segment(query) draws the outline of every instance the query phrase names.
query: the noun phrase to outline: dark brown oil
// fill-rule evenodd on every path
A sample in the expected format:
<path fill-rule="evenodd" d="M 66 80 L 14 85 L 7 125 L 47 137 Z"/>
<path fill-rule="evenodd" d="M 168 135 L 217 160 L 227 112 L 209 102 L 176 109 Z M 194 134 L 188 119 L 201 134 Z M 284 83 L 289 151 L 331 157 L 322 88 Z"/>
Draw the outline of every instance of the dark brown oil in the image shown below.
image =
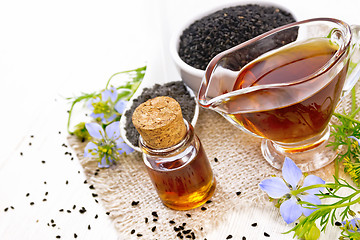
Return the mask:
<path fill-rule="evenodd" d="M 197 155 L 195 149 L 189 154 L 188 159 L 185 158 L 177 159 L 167 162 L 158 162 L 152 165 L 152 167 L 148 166 L 147 165 L 148 173 L 157 191 L 160 198 L 165 205 L 173 209 L 180 210 L 186 210 L 198 207 L 206 202 L 212 195 L 215 189 L 215 180 L 209 161 L 202 146 L 199 141 Z"/>
<path fill-rule="evenodd" d="M 328 77 L 334 78 L 324 86 L 321 82 L 314 85 L 320 88 L 314 94 L 300 101 L 295 101 L 288 105 L 279 108 L 275 103 L 278 101 L 275 93 L 268 99 L 269 103 L 274 103 L 274 108 L 268 108 L 264 111 L 257 111 L 231 115 L 232 118 L 250 131 L 265 138 L 279 142 L 290 143 L 302 141 L 317 135 L 323 131 L 327 125 L 336 105 L 338 101 L 345 77 L 346 71 L 346 67 L 336 75 Z M 316 39 L 284 48 L 274 53 L 259 59 L 246 66 L 240 73 L 234 85 L 233 90 L 248 88 L 253 86 L 280 83 L 294 83 L 313 74 L 321 69 L 334 55 L 338 49 L 337 45 L 332 44 L 328 39 Z M 318 80 L 316 78 L 311 81 L 324 81 L 324 73 Z M 311 87 L 302 91 L 315 91 Z M 290 92 L 287 100 L 292 97 Z M 271 92 L 270 88 L 267 93 Z"/>

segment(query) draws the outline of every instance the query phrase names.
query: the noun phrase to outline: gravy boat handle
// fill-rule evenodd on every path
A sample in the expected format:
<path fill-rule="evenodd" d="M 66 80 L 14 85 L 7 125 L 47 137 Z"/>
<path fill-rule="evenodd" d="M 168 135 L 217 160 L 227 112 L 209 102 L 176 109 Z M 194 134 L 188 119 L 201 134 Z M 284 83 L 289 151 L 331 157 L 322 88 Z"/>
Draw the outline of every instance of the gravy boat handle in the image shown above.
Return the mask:
<path fill-rule="evenodd" d="M 360 25 L 353 25 L 351 26 L 352 38 L 350 50 L 350 55 L 348 73 L 342 92 L 342 95 L 341 100 L 350 92 L 360 78 Z"/>

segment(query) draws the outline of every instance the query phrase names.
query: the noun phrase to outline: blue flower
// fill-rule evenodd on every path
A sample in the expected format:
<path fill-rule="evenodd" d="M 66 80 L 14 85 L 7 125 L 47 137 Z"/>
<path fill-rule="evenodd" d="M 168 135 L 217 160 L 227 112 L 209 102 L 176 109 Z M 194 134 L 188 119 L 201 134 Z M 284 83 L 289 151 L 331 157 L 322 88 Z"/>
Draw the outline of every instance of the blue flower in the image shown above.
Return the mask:
<path fill-rule="evenodd" d="M 358 218 L 353 218 L 353 219 L 349 221 L 347 220 L 343 222 L 342 223 L 343 227 L 349 230 L 349 232 L 360 232 L 360 219 Z"/>
<path fill-rule="evenodd" d="M 108 125 L 105 129 L 105 132 L 103 129 L 98 123 L 86 123 L 85 126 L 90 135 L 94 138 L 93 141 L 89 142 L 85 148 L 84 153 L 84 157 L 93 157 L 97 158 L 99 162 L 98 165 L 100 168 L 108 167 L 112 164 L 119 158 L 121 154 L 128 154 L 135 151 L 127 145 L 120 136 L 119 120 Z"/>
<path fill-rule="evenodd" d="M 286 223 L 291 223 L 298 219 L 303 213 L 306 216 L 310 215 L 316 208 L 306 205 L 302 205 L 298 202 L 307 202 L 312 204 L 317 205 L 321 204 L 321 200 L 315 194 L 319 193 L 322 188 L 314 188 L 303 191 L 295 191 L 301 188 L 299 183 L 303 176 L 302 172 L 295 164 L 290 158 L 286 157 L 283 165 L 282 172 L 283 179 L 278 177 L 274 177 L 267 179 L 263 180 L 259 185 L 261 189 L 267 193 L 271 198 L 275 199 L 279 199 L 280 204 L 280 213 Z M 302 187 L 306 187 L 318 184 L 323 184 L 326 182 L 319 177 L 313 175 L 309 175 L 304 179 Z"/>
<path fill-rule="evenodd" d="M 88 101 L 87 106 L 92 112 L 90 116 L 94 118 L 95 119 L 100 119 L 101 123 L 107 124 L 113 121 L 117 118 L 118 115 L 122 114 L 125 108 L 128 101 L 121 100 L 117 101 L 118 96 L 116 88 L 112 87 L 110 89 L 106 89 L 102 91 L 100 97 L 96 97 Z"/>
<path fill-rule="evenodd" d="M 347 137 L 355 140 L 356 140 L 359 146 L 360 146 L 360 140 L 357 138 L 353 136 L 351 136 Z"/>

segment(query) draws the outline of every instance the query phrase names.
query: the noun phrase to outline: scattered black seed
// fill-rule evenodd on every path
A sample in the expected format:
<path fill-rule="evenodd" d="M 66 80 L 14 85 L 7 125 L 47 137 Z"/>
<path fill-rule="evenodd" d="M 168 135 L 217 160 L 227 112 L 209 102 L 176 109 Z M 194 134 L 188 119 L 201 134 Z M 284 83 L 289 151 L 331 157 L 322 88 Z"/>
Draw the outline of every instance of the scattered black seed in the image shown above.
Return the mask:
<path fill-rule="evenodd" d="M 335 224 L 337 226 L 342 226 L 342 224 L 340 222 L 336 221 Z"/>
<path fill-rule="evenodd" d="M 191 216 L 191 214 L 187 213 L 186 216 L 190 218 Z"/>
<path fill-rule="evenodd" d="M 88 228 L 88 230 L 91 230 L 91 227 L 89 223 Z"/>
<path fill-rule="evenodd" d="M 264 236 L 266 237 L 270 237 L 270 235 L 268 233 L 264 232 Z"/>
<path fill-rule="evenodd" d="M 96 214 L 95 217 L 96 220 L 98 218 L 98 214 Z"/>
<path fill-rule="evenodd" d="M 94 193 L 92 193 L 93 198 L 94 197 L 98 197 L 98 194 Z"/>
<path fill-rule="evenodd" d="M 168 222 L 171 224 L 175 224 L 175 221 L 171 220 Z"/>
<path fill-rule="evenodd" d="M 64 210 L 65 209 L 60 209 L 59 212 L 63 212 Z"/>
<path fill-rule="evenodd" d="M 157 222 L 158 220 L 159 219 L 155 218 L 154 217 L 153 222 Z"/>
<path fill-rule="evenodd" d="M 289 13 L 281 9 L 269 6 L 263 6 L 252 4 L 243 5 L 225 8 L 208 15 L 196 21 L 183 31 L 180 37 L 179 48 L 179 55 L 181 59 L 191 66 L 204 70 L 212 58 L 219 53 L 268 31 L 275 28 L 295 21 L 294 17 Z"/>
<path fill-rule="evenodd" d="M 34 138 L 34 135 L 30 135 L 31 138 Z"/>
<path fill-rule="evenodd" d="M 239 192 L 236 192 L 236 194 L 238 197 L 241 193 L 241 191 L 237 191 Z"/>
<path fill-rule="evenodd" d="M 44 180 L 44 184 L 47 184 L 46 180 L 45 182 Z"/>
<path fill-rule="evenodd" d="M 61 134 L 61 131 L 59 131 L 58 134 Z"/>
<path fill-rule="evenodd" d="M 206 203 L 207 204 L 211 203 L 212 201 L 211 200 L 207 200 Z"/>
<path fill-rule="evenodd" d="M 59 239 L 62 237 L 59 235 L 57 235 L 56 238 Z"/>
<path fill-rule="evenodd" d="M 156 211 L 153 211 L 152 214 L 154 217 L 158 217 L 158 215 Z"/>
<path fill-rule="evenodd" d="M 33 145 L 31 144 L 33 143 L 29 142 L 29 146 Z"/>
<path fill-rule="evenodd" d="M 175 227 L 173 228 L 175 232 L 178 232 L 182 230 L 180 227 Z"/>
<path fill-rule="evenodd" d="M 182 236 L 182 234 L 183 233 L 179 232 L 177 234 L 178 237 Z"/>
<path fill-rule="evenodd" d="M 145 223 L 148 223 L 148 219 L 149 218 L 145 217 Z"/>
<path fill-rule="evenodd" d="M 215 156 L 214 161 L 217 162 L 218 162 L 218 160 Z"/>
<path fill-rule="evenodd" d="M 4 212 L 7 212 L 8 210 L 8 208 L 6 208 L 5 207 Z"/>
<path fill-rule="evenodd" d="M 87 180 L 86 181 L 85 179 L 84 184 L 87 184 Z"/>
<path fill-rule="evenodd" d="M 139 203 L 139 201 L 132 201 L 131 205 L 133 206 L 137 206 Z"/>
<path fill-rule="evenodd" d="M 62 146 L 67 148 L 68 146 L 64 143 L 63 142 Z"/>
<path fill-rule="evenodd" d="M 131 234 L 134 234 L 135 233 L 135 229 L 132 229 L 131 232 Z"/>
<path fill-rule="evenodd" d="M 83 206 L 80 210 L 79 208 L 79 212 L 82 214 L 86 212 L 86 210 Z"/>
<path fill-rule="evenodd" d="M 94 175 L 97 176 L 98 174 L 98 172 L 95 172 Z"/>
<path fill-rule="evenodd" d="M 137 234 L 137 237 L 142 237 L 144 235 L 140 234 Z"/>
<path fill-rule="evenodd" d="M 251 224 L 252 227 L 256 227 L 257 225 L 257 223 L 255 223 Z"/>
<path fill-rule="evenodd" d="M 72 209 L 74 210 L 76 208 L 76 204 L 75 206 L 74 204 Z"/>
<path fill-rule="evenodd" d="M 132 123 L 131 117 L 135 109 L 142 103 L 150 99 L 160 96 L 168 96 L 174 98 L 180 105 L 182 112 L 184 118 L 189 122 L 193 119 L 196 103 L 187 90 L 183 82 L 181 81 L 174 81 L 162 85 L 156 84 L 151 88 L 144 88 L 141 94 L 134 100 L 132 105 L 130 109 L 125 113 L 127 119 L 126 123 L 126 137 L 134 146 L 138 146 L 139 134 Z"/>
<path fill-rule="evenodd" d="M 150 230 L 153 232 L 155 232 L 156 228 L 156 226 L 155 226 Z"/>
<path fill-rule="evenodd" d="M 9 207 L 14 210 L 14 207 L 12 206 Z"/>
<path fill-rule="evenodd" d="M 182 233 L 185 234 L 185 235 L 190 233 L 192 231 L 190 230 L 183 230 Z"/>
<path fill-rule="evenodd" d="M 195 239 L 195 233 L 193 232 L 191 232 L 191 235 L 192 239 Z"/>
<path fill-rule="evenodd" d="M 228 239 L 230 239 L 234 236 L 230 235 L 229 235 L 225 238 Z"/>
<path fill-rule="evenodd" d="M 200 227 L 201 232 L 203 229 L 203 227 Z"/>
<path fill-rule="evenodd" d="M 75 232 L 74 234 L 74 238 L 77 238 L 78 236 Z"/>
<path fill-rule="evenodd" d="M 71 213 L 71 210 L 67 210 L 68 213 Z"/>
<path fill-rule="evenodd" d="M 107 215 L 110 215 L 110 212 L 106 212 Z"/>
<path fill-rule="evenodd" d="M 20 155 L 23 156 L 23 152 L 20 152 Z"/>
<path fill-rule="evenodd" d="M 67 179 L 66 181 L 66 185 L 69 183 Z"/>
<path fill-rule="evenodd" d="M 186 225 L 186 223 L 183 223 L 182 226 L 185 227 Z"/>
<path fill-rule="evenodd" d="M 92 185 L 90 185 L 89 187 L 90 189 L 94 189 L 96 188 Z"/>
<path fill-rule="evenodd" d="M 53 227 L 54 227 L 57 225 L 55 224 L 50 225 Z"/>
<path fill-rule="evenodd" d="M 28 193 L 27 192 L 26 197 L 29 197 L 30 195 L 30 193 Z"/>
<path fill-rule="evenodd" d="M 30 205 L 34 205 L 35 203 L 34 202 L 30 202 Z"/>
<path fill-rule="evenodd" d="M 242 240 L 246 240 L 246 237 L 244 236 L 243 235 Z"/>
<path fill-rule="evenodd" d="M 44 202 L 48 200 L 45 198 L 42 200 Z"/>
<path fill-rule="evenodd" d="M 207 208 L 205 207 L 201 207 L 202 212 L 203 211 L 207 210 Z"/>
<path fill-rule="evenodd" d="M 192 236 L 191 235 L 187 235 L 186 238 L 192 238 Z"/>
<path fill-rule="evenodd" d="M 95 202 L 98 203 L 98 201 L 99 200 L 95 199 Z"/>

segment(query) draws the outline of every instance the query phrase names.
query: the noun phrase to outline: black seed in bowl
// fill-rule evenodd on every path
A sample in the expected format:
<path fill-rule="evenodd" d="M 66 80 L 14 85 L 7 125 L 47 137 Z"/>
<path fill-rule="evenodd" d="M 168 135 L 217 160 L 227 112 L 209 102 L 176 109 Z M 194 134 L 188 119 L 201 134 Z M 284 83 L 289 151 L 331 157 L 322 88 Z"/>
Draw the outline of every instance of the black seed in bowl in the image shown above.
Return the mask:
<path fill-rule="evenodd" d="M 132 115 L 135 110 L 141 103 L 145 102 L 150 99 L 160 96 L 168 96 L 174 98 L 180 105 L 182 112 L 183 116 L 187 121 L 191 122 L 194 116 L 196 104 L 195 100 L 190 94 L 182 81 L 173 81 L 162 85 L 156 84 L 151 88 L 144 88 L 141 94 L 137 98 L 133 100 L 133 103 L 130 109 L 125 113 L 126 119 L 126 137 L 133 146 L 139 146 L 138 144 L 139 134 L 134 126 L 132 122 Z"/>
<path fill-rule="evenodd" d="M 178 53 L 182 60 L 191 66 L 198 69 L 205 70 L 209 62 L 215 55 L 268 31 L 289 23 L 296 22 L 291 13 L 279 8 L 271 6 L 262 6 L 255 4 L 247 4 L 222 9 L 197 20 L 184 30 L 180 38 Z"/>

